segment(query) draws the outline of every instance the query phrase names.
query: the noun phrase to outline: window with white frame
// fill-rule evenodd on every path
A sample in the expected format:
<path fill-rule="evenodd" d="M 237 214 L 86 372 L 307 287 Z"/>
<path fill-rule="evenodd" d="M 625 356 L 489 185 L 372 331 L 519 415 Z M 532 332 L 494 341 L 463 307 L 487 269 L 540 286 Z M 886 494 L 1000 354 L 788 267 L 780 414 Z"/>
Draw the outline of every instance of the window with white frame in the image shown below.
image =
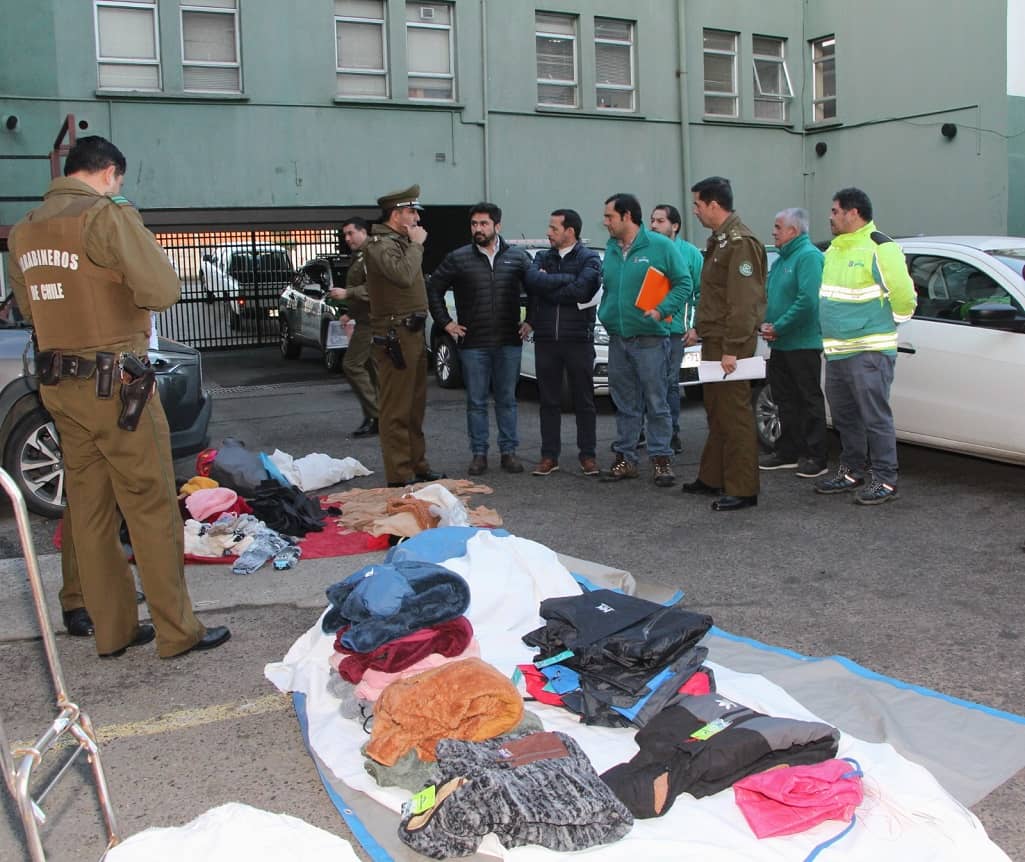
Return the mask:
<path fill-rule="evenodd" d="M 786 63 L 786 39 L 754 35 L 752 39 L 752 56 L 754 83 L 754 115 L 756 119 L 773 121 L 785 123 L 789 121 L 791 99 L 793 94 Z"/>
<path fill-rule="evenodd" d="M 726 117 L 738 117 L 737 67 L 737 55 L 738 33 L 711 29 L 703 29 L 704 88 L 704 112 L 705 116 Z"/>
<path fill-rule="evenodd" d="M 596 106 L 601 110 L 633 111 L 635 107 L 634 69 L 634 22 L 596 17 L 594 22 L 595 32 Z"/>
<path fill-rule="evenodd" d="M 241 75 L 237 0 L 181 0 L 181 28 L 183 79 L 183 90 L 190 92 L 233 93 L 241 92 Z"/>
<path fill-rule="evenodd" d="M 438 100 L 453 101 L 455 96 L 453 25 L 453 6 L 447 3 L 428 3 L 406 2 L 406 17 L 408 96 L 411 100 Z"/>
<path fill-rule="evenodd" d="M 578 106 L 577 47 L 577 20 L 575 16 L 537 12 L 535 18 L 537 79 L 537 103 L 541 105 L 563 107 L 574 107 Z"/>
<path fill-rule="evenodd" d="M 836 40 L 834 35 L 811 41 L 813 73 L 813 121 L 818 122 L 835 119 L 837 115 L 837 97 L 835 67 L 835 52 Z"/>
<path fill-rule="evenodd" d="M 102 89 L 159 91 L 161 86 L 158 27 L 156 11 L 156 0 L 96 0 L 94 7 L 98 76 L 98 87 Z"/>
<path fill-rule="evenodd" d="M 335 23 L 337 91 L 341 96 L 387 98 L 389 94 L 387 66 L 385 4 L 382 0 L 335 0 Z"/>

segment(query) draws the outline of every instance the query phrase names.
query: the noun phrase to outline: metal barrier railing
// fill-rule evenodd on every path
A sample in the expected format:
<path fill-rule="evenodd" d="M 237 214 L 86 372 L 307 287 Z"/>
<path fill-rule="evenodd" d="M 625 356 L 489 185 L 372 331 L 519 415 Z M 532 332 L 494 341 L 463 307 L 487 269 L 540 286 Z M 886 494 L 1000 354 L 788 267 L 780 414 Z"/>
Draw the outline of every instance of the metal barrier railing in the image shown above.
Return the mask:
<path fill-rule="evenodd" d="M 0 468 L 0 484 L 12 502 L 37 619 L 54 689 L 57 715 L 32 746 L 11 749 L 0 717 L 0 762 L 6 785 L 16 804 L 21 818 L 31 862 L 46 862 L 40 829 L 48 819 L 41 806 L 47 795 L 84 751 L 89 762 L 108 836 L 108 850 L 120 841 L 94 730 L 88 716 L 69 700 L 45 599 L 44 591 L 31 534 L 28 514 L 21 491 L 8 473 Z M 60 756 L 67 747 L 73 748 L 49 783 L 35 796 L 31 795 L 34 775 L 46 755 L 54 750 Z"/>

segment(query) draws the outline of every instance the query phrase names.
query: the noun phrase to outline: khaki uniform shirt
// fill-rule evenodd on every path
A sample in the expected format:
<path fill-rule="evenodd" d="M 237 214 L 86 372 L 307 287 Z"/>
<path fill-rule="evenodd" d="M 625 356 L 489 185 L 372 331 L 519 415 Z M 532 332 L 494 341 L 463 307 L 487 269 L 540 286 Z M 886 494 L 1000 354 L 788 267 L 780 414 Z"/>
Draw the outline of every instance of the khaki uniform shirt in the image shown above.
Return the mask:
<path fill-rule="evenodd" d="M 756 345 L 756 330 L 765 317 L 767 260 L 764 246 L 734 213 L 709 238 L 704 254 L 704 263 L 701 274 L 700 298 L 696 314 L 695 327 L 700 339 L 722 341 L 722 354 L 743 357 L 752 356 Z"/>
<path fill-rule="evenodd" d="M 422 271 L 423 247 L 394 231 L 386 225 L 374 224 L 370 238 L 363 250 L 366 263 L 367 286 L 370 304 L 371 324 L 377 334 L 386 334 L 389 327 L 394 326 L 395 320 L 405 317 L 414 312 L 427 312 L 427 300 L 425 283 Z"/>
<path fill-rule="evenodd" d="M 349 316 L 358 323 L 369 323 L 370 309 L 370 303 L 367 285 L 367 270 L 364 249 L 362 248 L 353 254 L 351 263 L 346 274 L 345 288 L 347 292 L 345 300 Z"/>
<path fill-rule="evenodd" d="M 147 346 L 150 325 L 148 311 L 161 311 L 173 305 L 180 297 L 180 282 L 164 251 L 144 224 L 136 208 L 124 198 L 102 196 L 85 183 L 72 177 L 54 179 L 44 197 L 44 202 L 14 227 L 9 238 L 11 283 L 22 315 L 32 322 L 32 302 L 28 287 L 36 282 L 26 271 L 39 266 L 59 268 L 62 281 L 59 301 L 66 303 L 67 313 L 59 325 L 47 325 L 52 331 L 36 331 L 40 348 L 116 350 L 131 349 L 144 354 Z M 102 330 L 108 333 L 102 344 L 80 344 L 81 321 L 76 319 L 83 309 L 93 312 L 88 283 L 78 277 L 78 268 L 60 267 L 58 256 L 46 256 L 47 249 L 40 249 L 39 233 L 46 233 L 48 221 L 59 219 L 65 211 L 81 212 L 81 245 L 90 263 L 107 272 L 106 280 L 115 284 L 117 302 L 101 310 L 110 317 L 100 323 Z M 29 233 L 37 237 L 31 244 L 27 240 Z"/>

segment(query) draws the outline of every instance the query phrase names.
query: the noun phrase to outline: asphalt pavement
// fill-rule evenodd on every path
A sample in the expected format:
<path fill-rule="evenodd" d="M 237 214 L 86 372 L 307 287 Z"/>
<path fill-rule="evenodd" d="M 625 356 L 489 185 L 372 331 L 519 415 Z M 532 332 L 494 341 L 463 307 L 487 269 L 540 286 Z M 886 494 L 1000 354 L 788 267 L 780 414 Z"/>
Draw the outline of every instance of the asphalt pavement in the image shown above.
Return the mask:
<path fill-rule="evenodd" d="M 877 672 L 1000 709 L 1025 715 L 1025 641 L 1021 610 L 1025 591 L 1025 469 L 901 445 L 901 501 L 881 507 L 854 507 L 846 497 L 817 497 L 807 481 L 782 472 L 764 474 L 759 507 L 732 513 L 713 513 L 706 498 L 681 495 L 678 481 L 693 479 L 706 427 L 702 405 L 685 401 L 681 420 L 685 452 L 676 459 L 677 486 L 663 490 L 652 485 L 644 459 L 641 478 L 610 485 L 577 474 L 572 416 L 563 417 L 564 469 L 548 477 L 503 474 L 495 463 L 482 478 L 495 492 L 482 502 L 499 510 L 509 531 L 572 555 L 629 570 L 651 597 L 683 588 L 691 608 L 710 613 L 722 629 L 811 655 L 842 654 Z M 131 650 L 119 660 L 99 661 L 90 642 L 57 636 L 70 693 L 95 720 L 123 835 L 151 826 L 179 825 L 218 804 L 233 800 L 294 815 L 348 837 L 347 830 L 319 784 L 290 706 L 262 677 L 265 662 L 278 660 L 319 615 L 325 587 L 355 571 L 367 558 L 301 561 L 292 572 L 260 571 L 248 577 L 233 576 L 227 566 L 189 566 L 190 592 L 204 622 L 230 625 L 234 638 L 217 650 L 162 662 L 149 646 Z M 226 436 L 241 437 L 251 448 L 356 457 L 375 473 L 349 485 L 372 488 L 383 483 L 377 440 L 350 437 L 360 420 L 357 401 L 341 377 L 328 375 L 314 351 L 288 363 L 272 348 L 204 354 L 205 379 L 216 398 L 211 433 L 214 444 Z M 0 507 L 0 566 L 0 711 L 10 741 L 33 739 L 53 716 L 47 677 L 32 619 L 9 507 Z M 97 858 L 102 851 L 101 828 L 83 765 L 77 763 L 48 799 L 47 852 L 52 860 Z M 441 390 L 431 379 L 426 427 L 431 464 L 454 478 L 464 476 L 469 459 L 462 392 Z M 1017 862 L 1025 862 L 1025 774 L 1019 774 L 973 808 L 997 843 Z M 520 451 L 528 466 L 540 455 L 536 393 L 526 384 L 520 402 Z M 54 615 L 60 563 L 50 544 L 53 524 L 33 517 L 33 531 Z M 0 859 L 26 859 L 13 806 L 5 797 L 6 817 L 0 818 Z M 599 411 L 599 460 L 607 467 L 615 417 L 606 402 Z M 189 459 L 176 462 L 177 474 L 186 479 L 194 467 Z"/>

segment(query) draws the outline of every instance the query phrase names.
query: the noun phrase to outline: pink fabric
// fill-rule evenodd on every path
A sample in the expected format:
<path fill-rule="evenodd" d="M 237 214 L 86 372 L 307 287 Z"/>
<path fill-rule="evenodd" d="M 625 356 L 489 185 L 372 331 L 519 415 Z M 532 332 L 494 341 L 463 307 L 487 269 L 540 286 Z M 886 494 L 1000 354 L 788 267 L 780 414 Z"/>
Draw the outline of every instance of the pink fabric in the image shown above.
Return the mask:
<path fill-rule="evenodd" d="M 358 698 L 373 702 L 377 700 L 385 688 L 393 681 L 409 677 L 450 662 L 473 657 L 480 658 L 480 651 L 478 641 L 474 637 L 462 654 L 450 657 L 435 653 L 431 654 L 407 668 L 396 672 L 388 672 L 370 669 L 365 672 L 362 679 L 356 686 L 355 693 Z"/>
<path fill-rule="evenodd" d="M 745 777 L 733 785 L 736 802 L 758 839 L 802 832 L 826 820 L 850 821 L 863 798 L 862 783 L 857 767 L 849 761 L 833 759 L 818 764 L 775 768 Z"/>
<path fill-rule="evenodd" d="M 186 499 L 185 505 L 194 519 L 198 521 L 205 521 L 209 516 L 223 512 L 233 505 L 238 499 L 238 494 L 229 488 L 220 487 L 216 488 L 202 489 L 193 492 Z"/>

